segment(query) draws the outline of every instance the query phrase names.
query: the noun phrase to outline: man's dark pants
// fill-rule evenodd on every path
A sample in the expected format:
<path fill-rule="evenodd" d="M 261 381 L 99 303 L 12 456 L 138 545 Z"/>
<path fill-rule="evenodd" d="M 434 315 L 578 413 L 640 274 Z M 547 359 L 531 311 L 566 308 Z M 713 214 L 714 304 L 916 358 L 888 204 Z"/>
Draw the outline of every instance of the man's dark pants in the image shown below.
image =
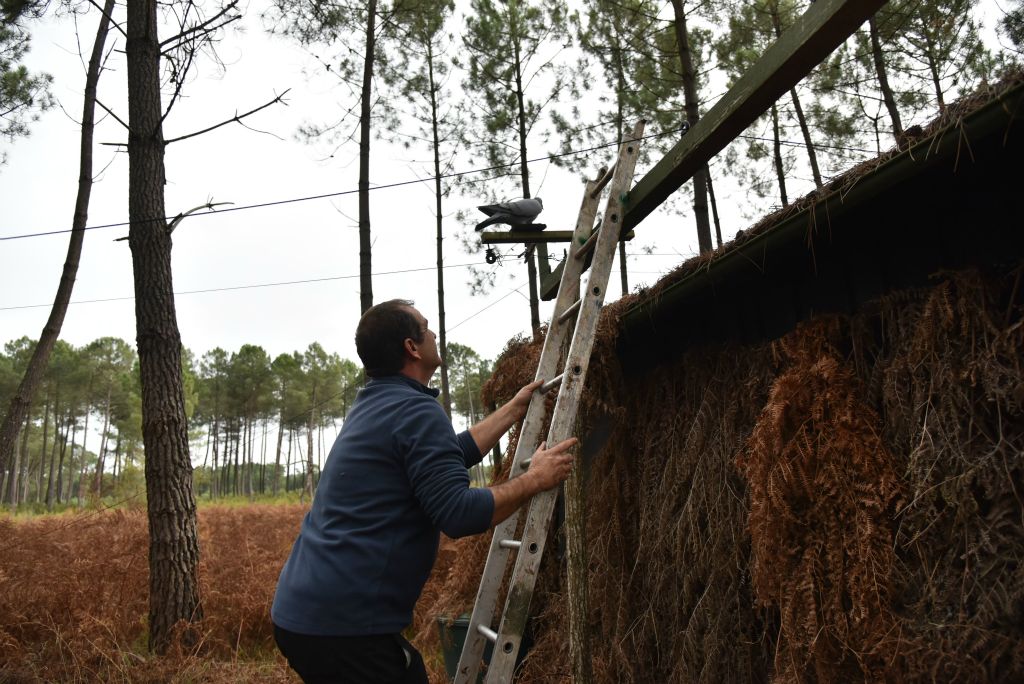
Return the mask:
<path fill-rule="evenodd" d="M 418 651 L 400 634 L 344 637 L 303 635 L 286 630 L 274 625 L 274 635 L 278 647 L 287 659 L 290 667 L 295 670 L 306 684 L 428 684 L 424 661 Z"/>

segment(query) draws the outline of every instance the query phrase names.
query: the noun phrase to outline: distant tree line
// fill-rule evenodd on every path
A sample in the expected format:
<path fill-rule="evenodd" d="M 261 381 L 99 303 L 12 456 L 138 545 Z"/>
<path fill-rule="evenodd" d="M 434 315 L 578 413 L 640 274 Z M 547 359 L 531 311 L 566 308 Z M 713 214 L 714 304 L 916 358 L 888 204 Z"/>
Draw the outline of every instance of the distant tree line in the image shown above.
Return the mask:
<path fill-rule="evenodd" d="M 180 360 L 194 466 L 194 495 L 214 499 L 231 496 L 277 496 L 296 491 L 303 500 L 314 492 L 323 461 L 363 381 L 362 368 L 313 342 L 304 350 L 271 358 L 261 346 L 246 344 L 233 353 L 217 347 L 197 358 L 186 348 Z M 13 457 L 0 478 L 0 502 L 10 507 L 38 511 L 85 506 L 93 502 L 126 503 L 144 497 L 141 389 L 137 354 L 125 340 L 105 336 L 79 348 L 60 340 L 56 341 L 37 396 L 20 428 Z M 449 345 L 454 411 L 468 427 L 487 413 L 480 399 L 480 389 L 490 376 L 493 364 L 468 347 L 454 342 Z M 0 357 L 0 401 L 9 401 L 37 342 L 25 337 L 7 342 Z"/>

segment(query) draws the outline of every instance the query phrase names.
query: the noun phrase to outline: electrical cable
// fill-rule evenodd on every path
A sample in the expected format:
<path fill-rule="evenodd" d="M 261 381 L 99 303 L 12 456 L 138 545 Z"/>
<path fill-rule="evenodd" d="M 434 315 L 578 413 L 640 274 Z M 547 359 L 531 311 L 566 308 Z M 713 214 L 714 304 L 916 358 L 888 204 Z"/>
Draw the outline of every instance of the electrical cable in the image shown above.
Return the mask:
<path fill-rule="evenodd" d="M 233 212 L 270 207 L 357 194 L 360 190 L 355 189 L 266 202 L 193 212 L 190 216 L 196 217 L 214 214 L 220 215 Z M 96 230 L 109 228 L 131 226 L 129 221 L 88 226 L 78 229 L 64 229 L 4 236 L 0 236 L 0 241 L 7 241 L 69 233 L 75 230 Z M 525 160 L 529 164 L 587 153 L 610 147 L 618 147 L 620 143 L 616 141 L 561 153 L 554 153 L 542 157 Z M 519 161 L 445 174 L 439 178 L 446 179 L 510 168 L 520 165 Z M 415 179 L 379 185 L 367 188 L 371 191 L 394 188 L 434 181 L 434 175 L 420 179 Z M 622 142 L 637 142 L 680 132 L 682 128 L 673 128 L 632 140 L 625 140 Z M 145 220 L 139 222 L 165 222 L 176 217 L 165 217 Z"/>
<path fill-rule="evenodd" d="M 446 330 L 446 334 L 451 331 L 479 315 L 488 309 L 502 301 L 511 295 L 520 291 L 527 283 L 523 283 L 516 288 L 510 291 L 504 295 L 453 326 L 449 326 Z"/>
<path fill-rule="evenodd" d="M 360 274 L 347 275 L 287 281 L 241 285 L 174 292 L 174 296 L 241 290 L 332 281 L 360 278 Z M 436 270 L 436 266 L 424 267 L 380 272 L 371 274 L 372 277 Z M 99 299 L 71 301 L 68 305 L 77 304 L 100 303 L 118 301 L 127 301 L 135 299 L 134 295 Z M 47 307 L 51 307 L 52 303 L 0 307 L 0 311 L 4 311 Z M 464 263 L 443 266 L 444 269 L 453 268 L 459 268 L 480 265 L 480 262 Z"/>

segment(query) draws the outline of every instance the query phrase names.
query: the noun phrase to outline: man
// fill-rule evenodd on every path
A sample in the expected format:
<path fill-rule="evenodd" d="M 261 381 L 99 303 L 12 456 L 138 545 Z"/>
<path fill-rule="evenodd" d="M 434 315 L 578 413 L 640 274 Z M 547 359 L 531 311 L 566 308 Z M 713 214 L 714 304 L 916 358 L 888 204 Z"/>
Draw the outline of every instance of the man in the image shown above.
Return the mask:
<path fill-rule="evenodd" d="M 358 394 L 325 464 L 313 502 L 280 577 L 272 609 L 276 643 L 304 682 L 427 683 L 422 657 L 400 633 L 411 623 L 413 609 L 435 561 L 440 531 L 453 538 L 482 533 L 510 516 L 534 495 L 564 482 L 571 470 L 573 438 L 548 448 L 542 443 L 525 474 L 491 488 L 470 488 L 467 468 L 478 463 L 508 429 L 525 415 L 531 396 L 542 385 L 539 381 L 523 387 L 509 403 L 457 436 L 428 382 L 442 362 L 426 319 L 406 300 L 392 300 L 370 308 L 360 319 L 356 333 L 356 348 L 370 381 Z"/>

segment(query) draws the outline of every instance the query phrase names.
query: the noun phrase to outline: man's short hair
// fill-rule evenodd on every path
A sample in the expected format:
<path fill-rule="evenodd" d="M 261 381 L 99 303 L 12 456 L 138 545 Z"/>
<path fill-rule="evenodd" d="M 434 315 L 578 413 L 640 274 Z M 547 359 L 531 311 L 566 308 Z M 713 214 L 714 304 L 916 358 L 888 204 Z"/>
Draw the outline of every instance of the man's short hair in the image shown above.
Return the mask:
<path fill-rule="evenodd" d="M 394 299 L 373 306 L 362 315 L 358 324 L 355 338 L 357 353 L 362 362 L 367 376 L 374 377 L 398 374 L 404 366 L 405 360 L 404 340 L 410 339 L 418 343 L 423 342 L 424 334 L 419 322 L 410 309 L 414 305 L 412 300 Z"/>

